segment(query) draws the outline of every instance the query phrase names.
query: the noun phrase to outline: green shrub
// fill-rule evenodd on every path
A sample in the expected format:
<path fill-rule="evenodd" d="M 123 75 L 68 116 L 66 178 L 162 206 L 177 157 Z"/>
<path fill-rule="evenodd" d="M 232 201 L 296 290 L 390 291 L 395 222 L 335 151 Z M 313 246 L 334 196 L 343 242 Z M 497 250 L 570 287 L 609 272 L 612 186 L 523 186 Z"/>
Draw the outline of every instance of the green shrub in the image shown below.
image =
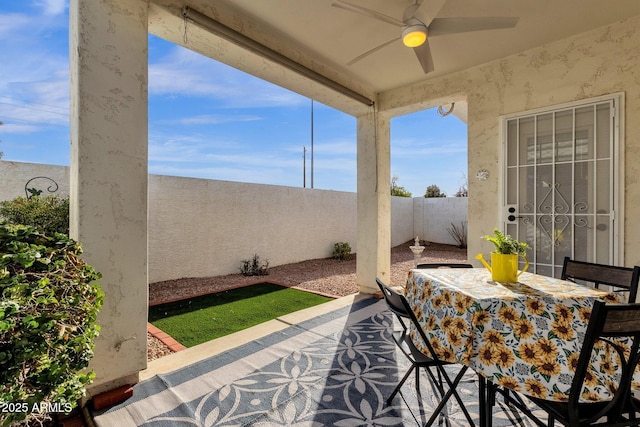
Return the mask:
<path fill-rule="evenodd" d="M 350 258 L 351 252 L 351 248 L 348 242 L 336 242 L 334 246 L 332 258 L 339 260 L 346 260 Z"/>
<path fill-rule="evenodd" d="M 268 270 L 269 264 L 268 260 L 261 262 L 258 255 L 255 253 L 252 260 L 243 260 L 242 265 L 240 269 L 241 273 L 246 276 L 256 276 L 269 275 Z"/>
<path fill-rule="evenodd" d="M 48 195 L 46 196 L 33 196 L 28 199 L 23 197 L 19 197 L 9 201 L 4 201 L 0 202 L 0 216 L 8 222 L 15 224 L 31 225 L 41 230 L 44 234 L 51 235 L 55 233 L 69 234 L 69 197 L 64 198 L 54 195 Z"/>
<path fill-rule="evenodd" d="M 82 252 L 79 244 L 63 234 L 45 235 L 31 226 L 0 223 L 0 403 L 19 405 L 16 412 L 0 413 L 0 426 L 24 420 L 37 422 L 48 416 L 35 408 L 57 407 L 69 412 L 84 394 L 86 385 L 94 378 L 93 372 L 79 372 L 87 367 L 93 355 L 94 340 L 100 330 L 95 320 L 103 301 L 103 293 L 95 281 L 102 276 L 80 258 Z"/>

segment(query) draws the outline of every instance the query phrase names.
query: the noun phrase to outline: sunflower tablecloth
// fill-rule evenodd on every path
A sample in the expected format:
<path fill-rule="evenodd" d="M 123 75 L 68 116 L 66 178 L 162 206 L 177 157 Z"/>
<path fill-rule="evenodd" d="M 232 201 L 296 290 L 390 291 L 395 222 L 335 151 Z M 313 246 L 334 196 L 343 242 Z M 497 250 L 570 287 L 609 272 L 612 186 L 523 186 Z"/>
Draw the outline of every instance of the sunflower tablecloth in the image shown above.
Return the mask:
<path fill-rule="evenodd" d="M 614 294 L 549 277 L 527 273 L 521 273 L 518 283 L 498 283 L 491 281 L 490 273 L 484 268 L 468 269 L 447 269 L 411 270 L 407 280 L 405 294 L 424 329 L 435 351 L 442 360 L 466 365 L 496 384 L 524 394 L 545 399 L 563 401 L 567 399 L 591 310 L 596 299 L 618 303 L 618 297 Z M 600 355 L 593 355 L 592 371 L 582 396 L 583 400 L 601 400 L 610 398 L 609 384 L 615 372 L 616 357 L 603 348 Z M 429 354 L 416 330 L 412 328 L 411 335 L 418 348 Z"/>

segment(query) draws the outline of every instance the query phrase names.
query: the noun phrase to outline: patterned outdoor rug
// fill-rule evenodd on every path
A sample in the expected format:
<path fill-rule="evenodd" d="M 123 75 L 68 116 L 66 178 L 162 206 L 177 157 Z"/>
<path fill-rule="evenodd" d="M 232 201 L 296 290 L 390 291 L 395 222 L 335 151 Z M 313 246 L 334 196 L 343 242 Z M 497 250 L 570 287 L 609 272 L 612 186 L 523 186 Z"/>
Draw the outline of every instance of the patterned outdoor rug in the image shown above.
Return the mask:
<path fill-rule="evenodd" d="M 421 426 L 429 417 L 439 401 L 431 390 L 426 374 L 421 371 L 420 396 L 415 391 L 414 375 L 408 380 L 390 407 L 385 401 L 409 366 L 405 357 L 397 351 L 389 332 L 393 320 L 383 300 L 365 299 L 343 308 L 272 334 L 222 354 L 170 373 L 154 377 L 135 386 L 134 397 L 102 414 L 93 414 L 96 426 L 298 426 Z M 478 421 L 478 387 L 476 375 L 471 371 L 463 380 L 458 389 L 474 419 Z M 520 420 L 518 415 L 497 406 L 494 411 L 494 426 L 533 425 L 527 420 Z M 469 425 L 454 399 L 446 411 L 451 425 Z"/>

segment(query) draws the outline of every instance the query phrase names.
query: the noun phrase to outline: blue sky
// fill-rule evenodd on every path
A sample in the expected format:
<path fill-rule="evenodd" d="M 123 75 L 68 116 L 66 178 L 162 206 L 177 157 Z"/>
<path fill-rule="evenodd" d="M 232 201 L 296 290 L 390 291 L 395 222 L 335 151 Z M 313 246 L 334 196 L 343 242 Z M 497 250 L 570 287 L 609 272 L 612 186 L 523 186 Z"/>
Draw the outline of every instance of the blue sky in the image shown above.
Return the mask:
<path fill-rule="evenodd" d="M 307 148 L 306 186 L 310 188 L 311 100 L 150 35 L 149 44 L 149 173 L 300 187 L 303 183 L 303 146 Z M 4 152 L 3 160 L 64 165 L 70 164 L 69 126 L 68 0 L 21 0 L 0 3 L 0 113 L 0 151 Z M 435 184 L 452 196 L 465 180 L 467 159 L 466 125 L 453 115 L 443 118 L 433 109 L 393 119 L 391 123 L 391 174 L 398 177 L 397 183 L 411 192 L 414 197 L 422 196 L 427 186 Z M 356 192 L 356 118 L 314 101 L 313 115 L 314 165 L 314 188 Z"/>

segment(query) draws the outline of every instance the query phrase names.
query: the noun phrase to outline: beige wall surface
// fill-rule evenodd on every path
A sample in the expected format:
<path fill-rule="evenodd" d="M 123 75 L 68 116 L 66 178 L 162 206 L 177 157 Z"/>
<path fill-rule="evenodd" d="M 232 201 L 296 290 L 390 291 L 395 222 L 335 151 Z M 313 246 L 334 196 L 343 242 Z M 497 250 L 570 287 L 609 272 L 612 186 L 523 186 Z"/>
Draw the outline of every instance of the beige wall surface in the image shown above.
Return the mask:
<path fill-rule="evenodd" d="M 149 175 L 148 247 L 149 253 L 149 283 L 186 277 L 201 277 L 238 273 L 242 260 L 251 259 L 255 253 L 272 266 L 332 256 L 333 243 L 347 241 L 356 252 L 356 193 L 345 192 L 154 175 Z M 466 198 L 443 198 L 435 199 L 391 197 L 391 246 L 397 246 L 415 238 L 440 243 L 456 244 L 446 231 L 451 221 L 460 222 L 466 220 Z M 33 177 L 44 176 L 54 179 L 59 187 L 56 194 L 69 196 L 69 167 L 62 166 L 0 161 L 0 200 L 9 200 L 24 195 L 25 183 Z M 46 190 L 51 181 L 38 179 L 28 186 Z"/>
<path fill-rule="evenodd" d="M 456 245 L 458 243 L 449 233 L 448 229 L 455 225 L 458 229 L 467 228 L 467 221 L 468 199 L 465 197 L 447 197 L 445 198 L 418 198 L 414 199 L 414 229 L 417 236 L 429 236 L 429 241 Z"/>
<path fill-rule="evenodd" d="M 185 277 L 199 277 L 239 272 L 242 260 L 250 259 L 256 254 L 272 266 L 316 258 L 331 257 L 334 242 L 348 242 L 356 251 L 356 201 L 353 193 L 310 189 L 161 176 L 153 176 L 150 180 L 149 225 L 151 231 L 149 237 L 150 282 Z"/>
<path fill-rule="evenodd" d="M 391 247 L 394 247 L 404 243 L 408 240 L 415 237 L 413 211 L 414 198 L 391 196 Z"/>
<path fill-rule="evenodd" d="M 34 188 L 42 191 L 42 195 L 51 194 L 57 194 L 64 197 L 69 196 L 69 168 L 61 166 L 41 164 L 4 161 L 0 161 L 0 201 L 9 200 L 19 197 L 26 197 L 25 187 L 28 182 L 28 188 Z M 51 183 L 55 181 L 55 186 Z"/>
<path fill-rule="evenodd" d="M 380 109 L 393 116 L 419 110 L 432 105 L 434 99 L 466 99 L 468 103 L 468 116 L 469 236 L 482 236 L 500 224 L 500 161 L 502 146 L 500 116 L 621 92 L 625 93 L 626 105 L 623 113 L 625 126 L 621 130 L 624 135 L 623 153 L 625 162 L 624 197 L 624 265 L 640 264 L 640 254 L 636 249 L 640 244 L 640 223 L 636 220 L 640 203 L 640 130 L 640 62 L 640 17 L 636 16 L 620 23 L 593 30 L 574 37 L 454 74 L 402 89 L 379 94 Z M 469 238 L 469 253 L 476 253 L 488 248 L 483 245 L 481 239 Z M 491 173 L 487 180 L 475 180 L 477 171 L 487 169 Z"/>

